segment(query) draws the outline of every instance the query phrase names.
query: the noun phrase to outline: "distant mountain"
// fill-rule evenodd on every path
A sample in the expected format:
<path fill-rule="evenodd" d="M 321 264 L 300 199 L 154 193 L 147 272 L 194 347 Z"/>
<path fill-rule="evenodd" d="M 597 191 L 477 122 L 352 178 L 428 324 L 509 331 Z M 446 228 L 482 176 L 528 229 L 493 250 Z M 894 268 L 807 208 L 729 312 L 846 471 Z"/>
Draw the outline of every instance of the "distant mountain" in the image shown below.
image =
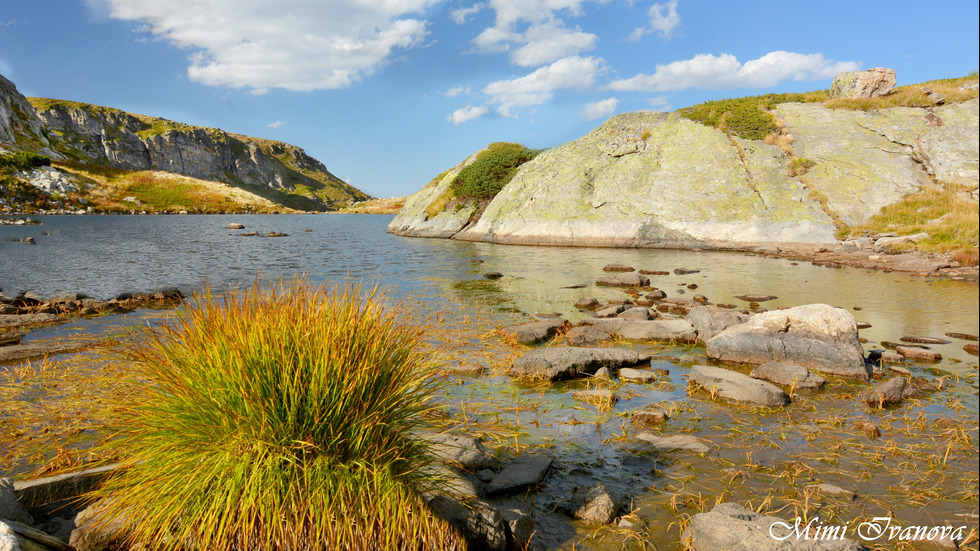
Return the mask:
<path fill-rule="evenodd" d="M 319 211 L 336 210 L 371 197 L 336 177 L 319 161 L 305 153 L 303 149 L 281 142 L 229 133 L 220 129 L 199 127 L 150 116 L 128 113 L 117 109 L 63 100 L 23 97 L 9 80 L 0 75 L 0 149 L 35 152 L 74 166 L 106 167 L 126 171 L 162 171 L 208 181 L 222 182 L 291 209 Z"/>

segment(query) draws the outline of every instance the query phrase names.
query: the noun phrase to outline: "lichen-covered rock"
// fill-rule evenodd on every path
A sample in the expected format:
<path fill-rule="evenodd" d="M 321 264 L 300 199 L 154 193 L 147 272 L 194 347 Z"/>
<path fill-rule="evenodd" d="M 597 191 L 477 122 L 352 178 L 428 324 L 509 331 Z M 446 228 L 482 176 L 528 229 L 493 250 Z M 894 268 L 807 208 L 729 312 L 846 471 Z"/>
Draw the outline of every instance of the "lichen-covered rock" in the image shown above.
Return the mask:
<path fill-rule="evenodd" d="M 837 74 L 832 82 L 829 94 L 831 98 L 845 98 L 849 99 L 879 97 L 886 95 L 896 86 L 896 74 L 894 69 L 879 67 L 875 67 L 864 71 L 848 72 Z"/>
<path fill-rule="evenodd" d="M 750 317 L 734 310 L 707 305 L 696 307 L 686 314 L 685 319 L 697 330 L 697 342 L 701 343 L 705 342 L 729 327 L 743 323 Z"/>
<path fill-rule="evenodd" d="M 856 320 L 848 311 L 822 304 L 812 304 L 786 309 L 757 314 L 744 323 L 728 328 L 706 342 L 706 353 L 709 358 L 738 363 L 762 364 L 776 360 L 803 366 L 815 371 L 850 377 L 868 378 L 871 372 L 865 364 L 862 345 L 859 340 Z"/>
<path fill-rule="evenodd" d="M 445 238 L 454 236 L 468 224 L 476 208 L 468 204 L 462 208 L 444 208 L 448 201 L 450 187 L 460 171 L 474 162 L 484 148 L 474 153 L 457 166 L 436 178 L 421 190 L 408 198 L 403 207 L 388 226 L 387 232 L 404 236 Z M 433 207 L 443 203 L 435 214 L 430 213 Z"/>
<path fill-rule="evenodd" d="M 514 377 L 551 380 L 567 379 L 594 373 L 602 367 L 613 368 L 635 365 L 649 361 L 650 356 L 631 350 L 616 348 L 596 348 L 558 347 L 534 350 L 516 359 L 509 373 Z"/>
<path fill-rule="evenodd" d="M 794 522 L 787 522 L 780 518 L 761 514 L 735 503 L 726 502 L 717 505 L 709 512 L 694 515 L 681 538 L 682 545 L 695 551 L 733 550 L 738 549 L 758 551 L 858 551 L 865 548 L 852 540 L 843 538 L 845 530 L 840 530 L 837 538 L 816 539 L 812 537 L 804 538 L 803 534 L 808 534 L 806 522 L 802 523 L 800 536 L 793 532 Z"/>
<path fill-rule="evenodd" d="M 750 403 L 770 407 L 781 407 L 787 404 L 789 399 L 785 392 L 772 384 L 761 380 L 755 379 L 738 372 L 716 367 L 700 365 L 694 365 L 689 372 L 689 381 L 704 389 L 711 394 L 725 399 L 743 403 Z"/>
<path fill-rule="evenodd" d="M 525 244 L 619 246 L 698 246 L 715 242 L 788 242 L 835 243 L 833 222 L 815 203 L 808 201 L 805 186 L 786 175 L 784 154 L 776 146 L 730 138 L 725 134 L 673 114 L 631 113 L 616 116 L 584 137 L 545 152 L 522 166 L 512 181 L 489 204 L 478 222 L 456 235 L 457 239 Z"/>

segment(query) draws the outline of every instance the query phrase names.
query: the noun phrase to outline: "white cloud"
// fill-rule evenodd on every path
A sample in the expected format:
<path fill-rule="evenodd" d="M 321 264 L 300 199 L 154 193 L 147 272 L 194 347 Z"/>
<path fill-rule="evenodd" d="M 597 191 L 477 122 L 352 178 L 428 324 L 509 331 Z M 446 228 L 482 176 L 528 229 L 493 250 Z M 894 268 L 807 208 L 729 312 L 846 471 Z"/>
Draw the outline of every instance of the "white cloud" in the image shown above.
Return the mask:
<path fill-rule="evenodd" d="M 272 128 L 277 128 L 282 127 L 284 123 L 280 120 L 276 120 L 275 122 L 271 123 L 268 124 L 267 127 Z"/>
<path fill-rule="evenodd" d="M 480 106 L 469 106 L 458 109 L 451 114 L 447 119 L 447 120 L 455 125 L 480 117 L 489 113 L 489 108 L 485 105 Z"/>
<path fill-rule="evenodd" d="M 644 36 L 650 32 L 644 27 L 637 27 L 626 37 L 625 41 L 630 42 L 636 42 L 640 40 Z"/>
<path fill-rule="evenodd" d="M 669 40 L 672 36 L 673 31 L 680 25 L 680 17 L 677 13 L 677 0 L 672 0 L 664 4 L 656 3 L 652 5 L 648 13 L 652 30 L 659 33 L 662 37 Z"/>
<path fill-rule="evenodd" d="M 655 111 L 664 112 L 670 111 L 672 107 L 669 100 L 666 96 L 658 96 L 656 97 L 650 98 L 646 101 Z"/>
<path fill-rule="evenodd" d="M 786 79 L 801 81 L 827 79 L 841 72 L 859 70 L 859 62 L 833 62 L 824 58 L 822 54 L 802 54 L 775 50 L 758 59 L 748 61 L 741 65 L 733 55 L 725 54 L 718 56 L 707 54 L 699 54 L 690 59 L 657 66 L 654 75 L 639 74 L 630 78 L 615 81 L 607 85 L 609 89 L 620 91 L 673 91 L 691 88 L 714 89 L 718 90 L 738 88 L 764 88 L 773 86 Z"/>
<path fill-rule="evenodd" d="M 454 10 L 450 13 L 450 17 L 456 24 L 464 24 L 468 17 L 482 10 L 487 6 L 483 3 L 479 3 L 467 8 L 462 8 Z"/>
<path fill-rule="evenodd" d="M 542 67 L 527 75 L 517 78 L 492 82 L 483 89 L 484 93 L 492 97 L 492 103 L 501 104 L 497 112 L 506 117 L 514 117 L 513 108 L 540 105 L 551 99 L 557 89 L 588 88 L 594 86 L 596 76 L 602 68 L 602 60 L 591 57 L 584 58 L 575 56 L 561 59 L 547 66 Z"/>
<path fill-rule="evenodd" d="M 449 97 L 457 97 L 461 95 L 470 95 L 471 91 L 470 87 L 466 86 L 457 86 L 447 90 L 444 94 L 444 96 Z"/>
<path fill-rule="evenodd" d="M 299 91 L 343 88 L 369 75 L 399 50 L 409 49 L 419 44 L 428 33 L 425 21 L 405 16 L 418 13 L 441 0 L 281 0 L 277 2 L 253 0 L 104 0 L 112 18 L 142 21 L 153 34 L 190 50 L 188 76 L 195 81 L 214 86 L 277 88 Z"/>
<path fill-rule="evenodd" d="M 587 103 L 582 110 L 582 115 L 584 119 L 589 121 L 607 117 L 611 115 L 615 112 L 619 102 L 618 98 L 612 97 L 597 102 Z"/>
<path fill-rule="evenodd" d="M 566 57 L 593 50 L 598 40 L 596 35 L 583 32 L 578 28 L 574 30 L 568 29 L 561 21 L 555 21 L 531 25 L 524 34 L 525 45 L 511 53 L 511 61 L 517 65 L 527 67 L 536 67 Z"/>

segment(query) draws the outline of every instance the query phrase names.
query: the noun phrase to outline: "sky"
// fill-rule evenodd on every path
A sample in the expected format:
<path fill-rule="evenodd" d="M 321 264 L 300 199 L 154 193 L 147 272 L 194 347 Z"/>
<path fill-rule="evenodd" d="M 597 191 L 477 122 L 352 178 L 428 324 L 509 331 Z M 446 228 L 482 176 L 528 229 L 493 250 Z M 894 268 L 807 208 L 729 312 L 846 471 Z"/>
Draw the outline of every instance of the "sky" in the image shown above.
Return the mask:
<path fill-rule="evenodd" d="M 963 76 L 978 69 L 980 15 L 975 0 L 925 4 L 908 1 L 756 2 L 673 0 L 197 0 L 0 0 L 0 70 L 24 95 L 80 101 L 294 144 L 324 163 L 331 172 L 371 195 L 382 197 L 409 195 L 489 142 L 510 140 L 535 148 L 551 147 L 581 137 L 615 114 L 641 110 L 670 111 L 709 100 L 777 92 L 798 92 L 828 88 L 835 73 L 882 66 L 895 69 L 899 85 Z"/>

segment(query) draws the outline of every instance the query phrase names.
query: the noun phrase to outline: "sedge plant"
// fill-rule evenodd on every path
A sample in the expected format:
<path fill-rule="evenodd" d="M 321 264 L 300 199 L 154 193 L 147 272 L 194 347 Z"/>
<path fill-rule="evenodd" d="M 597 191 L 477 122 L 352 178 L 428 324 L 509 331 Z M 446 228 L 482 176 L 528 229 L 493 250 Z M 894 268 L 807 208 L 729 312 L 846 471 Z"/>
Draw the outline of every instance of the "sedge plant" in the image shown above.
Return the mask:
<path fill-rule="evenodd" d="M 146 330 L 125 352 L 144 382 L 122 426 L 122 445 L 129 459 L 91 497 L 101 500 L 96 526 L 111 527 L 124 544 L 146 550 L 316 550 L 461 549 L 464 545 L 456 532 L 429 512 L 421 493 L 437 489 L 440 481 L 432 479 L 427 444 L 412 434 L 422 430 L 440 384 L 433 375 L 434 366 L 422 350 L 422 328 L 403 323 L 396 308 L 386 307 L 378 294 L 352 285 L 329 290 L 298 279 L 263 290 L 258 287 L 195 295 L 177 313 L 174 322 Z"/>

